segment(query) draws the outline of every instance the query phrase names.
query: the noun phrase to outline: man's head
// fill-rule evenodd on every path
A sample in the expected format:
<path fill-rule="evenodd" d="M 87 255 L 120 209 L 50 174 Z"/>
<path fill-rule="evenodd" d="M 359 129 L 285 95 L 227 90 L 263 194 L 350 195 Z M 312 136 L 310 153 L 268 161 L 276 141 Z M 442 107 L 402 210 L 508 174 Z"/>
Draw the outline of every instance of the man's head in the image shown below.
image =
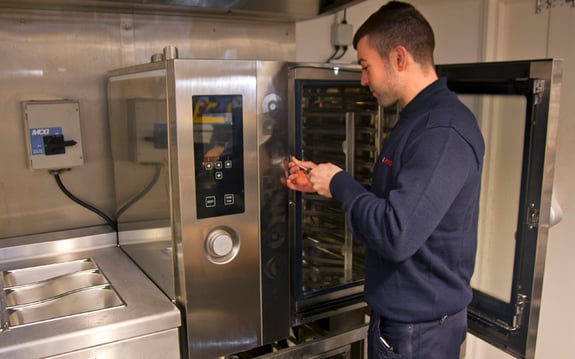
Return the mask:
<path fill-rule="evenodd" d="M 357 51 L 358 61 L 362 68 L 361 84 L 368 87 L 380 105 L 387 106 L 397 103 L 403 108 L 422 90 L 437 79 L 433 61 L 433 54 L 435 43 L 432 28 L 425 18 L 412 5 L 397 1 L 391 1 L 369 17 L 360 27 L 354 36 L 353 43 L 354 47 Z"/>
<path fill-rule="evenodd" d="M 412 56 L 415 62 L 425 65 L 433 65 L 433 54 L 435 43 L 433 30 L 428 22 L 418 10 L 410 4 L 398 1 L 390 1 L 376 12 L 371 15 L 360 27 L 355 34 L 353 41 L 354 48 L 357 49 L 358 42 L 365 36 L 369 37 L 369 44 L 384 57 L 388 55 L 391 50 L 397 46 L 403 46 Z"/>

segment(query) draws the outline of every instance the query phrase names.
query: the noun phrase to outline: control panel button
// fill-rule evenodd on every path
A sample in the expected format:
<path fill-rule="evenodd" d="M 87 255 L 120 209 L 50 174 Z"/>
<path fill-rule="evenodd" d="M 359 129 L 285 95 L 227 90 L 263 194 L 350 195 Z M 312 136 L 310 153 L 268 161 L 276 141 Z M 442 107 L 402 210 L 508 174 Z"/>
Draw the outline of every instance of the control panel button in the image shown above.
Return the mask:
<path fill-rule="evenodd" d="M 223 178 L 223 172 L 219 171 L 215 172 L 215 179 L 218 180 L 222 180 Z"/>
<path fill-rule="evenodd" d="M 224 163 L 225 168 L 228 169 L 232 168 L 232 160 L 226 160 Z"/>
<path fill-rule="evenodd" d="M 224 205 L 233 205 L 234 203 L 234 194 L 225 194 L 224 197 Z"/>
<path fill-rule="evenodd" d="M 216 205 L 216 197 L 214 196 L 207 196 L 205 199 L 205 206 L 208 207 L 215 207 Z"/>

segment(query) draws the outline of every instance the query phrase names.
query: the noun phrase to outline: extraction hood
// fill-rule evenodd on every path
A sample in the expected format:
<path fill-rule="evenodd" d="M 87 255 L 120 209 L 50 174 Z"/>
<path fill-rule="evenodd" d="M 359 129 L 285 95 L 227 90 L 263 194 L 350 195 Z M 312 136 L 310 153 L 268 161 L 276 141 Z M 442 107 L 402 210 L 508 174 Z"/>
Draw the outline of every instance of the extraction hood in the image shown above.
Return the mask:
<path fill-rule="evenodd" d="M 105 11 L 125 11 L 144 12 L 175 11 L 179 13 L 236 16 L 275 20 L 295 21 L 309 19 L 337 12 L 365 0 L 0 0 L 0 7 L 46 9 L 71 10 L 93 10 L 97 9 Z"/>

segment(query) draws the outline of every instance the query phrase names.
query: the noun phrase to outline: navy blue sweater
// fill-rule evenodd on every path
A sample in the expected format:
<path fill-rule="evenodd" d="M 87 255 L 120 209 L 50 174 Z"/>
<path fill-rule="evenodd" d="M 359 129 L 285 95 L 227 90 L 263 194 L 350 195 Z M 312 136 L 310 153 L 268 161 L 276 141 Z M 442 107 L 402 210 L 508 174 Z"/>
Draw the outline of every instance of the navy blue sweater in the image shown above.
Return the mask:
<path fill-rule="evenodd" d="M 334 198 L 341 202 L 346 212 L 349 226 L 356 239 L 363 242 L 366 247 L 365 297 L 371 309 L 390 320 L 401 322 L 417 322 L 433 320 L 461 311 L 470 303 L 472 296 L 470 281 L 474 269 L 477 240 L 477 227 L 481 176 L 484 151 L 484 142 L 475 117 L 446 86 L 446 79 L 439 79 L 420 92 L 400 113 L 400 118 L 380 154 L 374 170 L 371 188 L 367 189 L 352 178 L 348 172 L 343 171 L 336 174 L 329 185 Z"/>

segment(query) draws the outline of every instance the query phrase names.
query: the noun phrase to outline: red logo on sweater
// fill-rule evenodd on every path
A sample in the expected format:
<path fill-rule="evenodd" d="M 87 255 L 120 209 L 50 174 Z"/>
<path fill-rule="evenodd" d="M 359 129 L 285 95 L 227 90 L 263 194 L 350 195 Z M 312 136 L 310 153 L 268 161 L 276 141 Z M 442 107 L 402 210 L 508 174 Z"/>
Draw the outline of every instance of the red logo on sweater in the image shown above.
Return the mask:
<path fill-rule="evenodd" d="M 386 157 L 383 157 L 381 161 L 381 162 L 389 167 L 393 167 L 392 166 L 393 161 L 390 159 Z"/>

